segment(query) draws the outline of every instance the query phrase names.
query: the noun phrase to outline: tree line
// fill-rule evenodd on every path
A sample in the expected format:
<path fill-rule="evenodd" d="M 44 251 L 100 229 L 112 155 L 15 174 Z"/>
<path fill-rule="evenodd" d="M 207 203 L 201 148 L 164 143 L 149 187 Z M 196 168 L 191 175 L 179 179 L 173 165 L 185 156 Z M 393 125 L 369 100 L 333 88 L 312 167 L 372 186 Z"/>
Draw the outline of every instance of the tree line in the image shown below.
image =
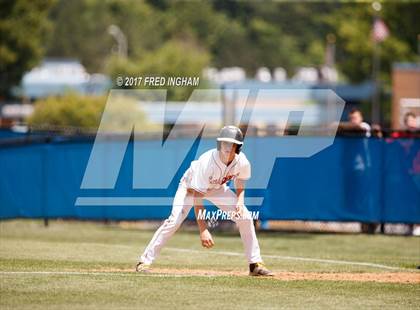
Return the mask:
<path fill-rule="evenodd" d="M 119 0 L 18 0 L 14 1 L 0 0 L 0 97 L 9 97 L 11 88 L 19 83 L 23 73 L 37 64 L 44 57 L 63 57 L 79 59 L 89 72 L 102 72 L 114 77 L 118 75 L 143 75 L 148 74 L 198 76 L 207 65 L 219 68 L 233 66 L 243 67 L 249 76 L 253 76 L 257 68 L 263 66 L 270 68 L 284 67 L 291 76 L 299 66 L 320 66 L 325 62 L 326 39 L 328 35 L 335 37 L 336 65 L 342 80 L 352 82 L 360 82 L 371 78 L 373 45 L 371 34 L 374 12 L 370 2 L 306 2 L 228 1 L 224 0 L 206 1 L 180 1 L 158 0 L 153 1 Z M 420 20 L 417 15 L 420 10 L 420 1 L 384 1 L 379 15 L 388 27 L 390 34 L 381 44 L 381 79 L 385 85 L 389 85 L 391 64 L 395 62 L 419 61 L 418 48 L 419 44 Z M 116 42 L 108 33 L 109 25 L 117 25 L 128 39 L 128 58 L 119 57 L 114 51 Z M 180 99 L 188 93 L 175 88 L 171 90 L 173 98 Z"/>

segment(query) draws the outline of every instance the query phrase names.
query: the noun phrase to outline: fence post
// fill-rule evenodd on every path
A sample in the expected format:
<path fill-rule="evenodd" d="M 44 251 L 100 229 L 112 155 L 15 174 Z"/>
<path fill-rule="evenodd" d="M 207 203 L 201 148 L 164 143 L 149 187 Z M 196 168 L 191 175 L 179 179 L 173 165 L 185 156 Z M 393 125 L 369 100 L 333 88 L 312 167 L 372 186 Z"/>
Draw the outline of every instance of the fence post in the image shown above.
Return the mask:
<path fill-rule="evenodd" d="M 42 161 L 42 182 L 41 186 L 42 194 L 42 214 L 44 225 L 44 227 L 48 227 L 49 224 L 47 212 L 48 190 L 48 173 L 47 164 L 48 162 L 49 144 L 51 140 L 49 137 L 46 140 L 44 145 L 42 145 L 42 157 L 41 155 Z"/>

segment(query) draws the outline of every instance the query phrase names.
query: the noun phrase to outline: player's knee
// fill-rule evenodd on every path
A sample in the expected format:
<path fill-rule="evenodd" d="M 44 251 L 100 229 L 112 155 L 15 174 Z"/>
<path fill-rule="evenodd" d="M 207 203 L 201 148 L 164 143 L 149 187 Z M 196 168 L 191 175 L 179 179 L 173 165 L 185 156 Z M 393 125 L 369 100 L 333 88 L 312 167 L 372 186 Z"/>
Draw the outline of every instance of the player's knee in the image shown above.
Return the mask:
<path fill-rule="evenodd" d="M 254 225 L 252 220 L 248 220 L 242 219 L 237 221 L 236 220 L 236 224 L 239 230 L 242 231 L 251 231 Z"/>

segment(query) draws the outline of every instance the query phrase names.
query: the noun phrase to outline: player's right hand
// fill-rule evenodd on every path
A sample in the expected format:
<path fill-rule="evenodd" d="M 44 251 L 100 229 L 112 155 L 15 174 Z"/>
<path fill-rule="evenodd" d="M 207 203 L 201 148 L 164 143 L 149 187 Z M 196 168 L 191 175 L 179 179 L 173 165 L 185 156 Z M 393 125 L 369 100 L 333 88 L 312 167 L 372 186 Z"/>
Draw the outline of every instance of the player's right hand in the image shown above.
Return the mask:
<path fill-rule="evenodd" d="M 200 237 L 202 246 L 206 248 L 210 248 L 214 246 L 214 242 L 210 233 L 206 228 L 205 230 L 200 233 Z"/>

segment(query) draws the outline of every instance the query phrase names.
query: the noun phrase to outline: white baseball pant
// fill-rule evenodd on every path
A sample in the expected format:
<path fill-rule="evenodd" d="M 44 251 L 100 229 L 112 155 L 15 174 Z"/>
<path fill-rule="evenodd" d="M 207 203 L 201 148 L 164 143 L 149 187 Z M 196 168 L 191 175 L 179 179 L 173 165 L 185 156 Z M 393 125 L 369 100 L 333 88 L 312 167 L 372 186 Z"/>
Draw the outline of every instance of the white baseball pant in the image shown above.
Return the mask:
<path fill-rule="evenodd" d="M 173 202 L 172 210 L 170 215 L 157 230 L 139 260 L 146 264 L 151 264 L 158 256 L 161 250 L 166 243 L 177 230 L 185 219 L 193 205 L 193 195 L 187 191 L 186 185 L 180 183 Z M 261 262 L 260 250 L 253 223 L 251 216 L 245 217 L 238 219 L 234 219 L 239 229 L 240 235 L 244 246 L 245 254 L 249 264 Z M 228 186 L 224 185 L 218 189 L 208 191 L 203 198 L 211 202 L 224 212 L 231 212 L 235 211 L 237 196 Z M 245 205 L 243 213 L 250 214 Z"/>

